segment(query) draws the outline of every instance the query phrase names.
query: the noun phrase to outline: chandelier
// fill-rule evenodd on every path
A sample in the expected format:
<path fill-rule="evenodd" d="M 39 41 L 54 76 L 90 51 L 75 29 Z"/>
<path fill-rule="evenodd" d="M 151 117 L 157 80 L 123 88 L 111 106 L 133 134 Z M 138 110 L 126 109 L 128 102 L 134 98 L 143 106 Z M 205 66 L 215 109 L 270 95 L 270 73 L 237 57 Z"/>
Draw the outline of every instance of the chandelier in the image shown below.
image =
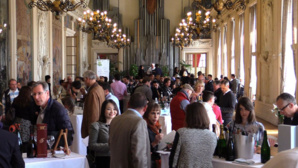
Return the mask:
<path fill-rule="evenodd" d="M 1 24 L 0 25 L 0 34 L 4 34 L 5 29 L 6 31 L 7 24 L 5 23 Z"/>
<path fill-rule="evenodd" d="M 120 30 L 122 29 L 118 29 L 114 27 L 114 29 L 113 29 L 110 42 L 108 44 L 109 47 L 118 49 L 119 50 L 120 48 L 124 48 L 125 47 L 130 46 L 130 39 L 126 37 L 126 35 L 121 33 L 123 32 Z"/>
<path fill-rule="evenodd" d="M 117 48 L 119 50 L 120 48 L 124 48 L 130 46 L 130 39 L 125 36 L 127 35 L 123 34 L 122 35 L 122 30 L 120 29 L 117 30 L 117 24 L 114 24 L 114 26 L 111 34 L 111 38 L 109 42 L 108 41 L 108 46 L 112 48 Z M 120 5 L 119 4 L 119 0 L 118 1 L 118 24 L 120 27 L 119 22 L 119 9 Z"/>
<path fill-rule="evenodd" d="M 212 1 L 200 0 L 194 0 L 194 2 L 192 4 L 193 9 L 200 10 L 198 9 L 202 9 L 206 11 L 211 11 L 213 8 L 216 12 L 217 11 L 218 16 L 217 17 L 219 18 L 223 9 L 225 8 L 228 10 L 232 10 L 230 9 L 236 10 L 234 9 L 239 10 L 237 9 L 245 10 L 246 6 L 246 0 L 215 0 L 212 4 Z"/>
<path fill-rule="evenodd" d="M 0 23 L 0 40 L 1 42 L 4 38 L 5 40 L 6 33 L 5 33 L 7 28 L 7 24 L 4 22 L 2 23 Z"/>
<path fill-rule="evenodd" d="M 60 19 L 60 15 L 64 12 L 73 11 L 79 7 L 79 6 L 83 6 L 83 8 L 86 8 L 87 4 L 86 4 L 85 0 L 32 0 L 28 5 L 29 8 L 31 9 L 36 6 L 39 9 L 43 11 L 50 11 L 54 13 L 55 13 L 55 17 L 58 21 Z"/>
<path fill-rule="evenodd" d="M 84 12 L 84 16 L 82 20 L 82 18 L 78 18 L 78 20 L 79 28 L 84 32 L 89 33 L 93 33 L 94 35 L 94 39 L 98 39 L 97 40 L 109 42 L 112 30 L 112 23 L 111 25 L 112 20 L 107 17 L 107 11 L 101 12 L 98 10 L 95 12 L 93 12 L 88 10 Z"/>
<path fill-rule="evenodd" d="M 192 12 L 188 12 L 187 15 L 187 19 L 182 19 L 182 22 L 178 25 L 180 26 L 176 30 L 175 36 L 171 39 L 174 45 L 181 48 L 189 46 L 192 42 L 194 38 L 195 39 L 209 35 L 211 31 L 215 26 L 215 19 L 212 20 L 213 24 L 211 28 L 210 23 L 210 13 L 209 11 L 205 12 L 205 16 L 203 21 L 201 11 L 198 11 L 195 16 L 195 21 L 193 22 L 192 16 Z"/>

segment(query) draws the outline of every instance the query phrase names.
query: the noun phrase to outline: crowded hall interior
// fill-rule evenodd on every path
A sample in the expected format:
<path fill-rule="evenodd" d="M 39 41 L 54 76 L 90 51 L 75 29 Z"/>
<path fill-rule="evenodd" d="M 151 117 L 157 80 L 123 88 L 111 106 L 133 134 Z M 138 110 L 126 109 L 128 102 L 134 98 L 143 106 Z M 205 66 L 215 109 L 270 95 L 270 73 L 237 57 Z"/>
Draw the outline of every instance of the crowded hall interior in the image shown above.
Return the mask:
<path fill-rule="evenodd" d="M 203 168 L 226 168 L 251 167 L 278 168 L 298 168 L 298 94 L 297 90 L 298 58 L 298 0 L 0 0 L 0 91 L 1 95 L 0 110 L 0 167 L 27 168 L 39 167 L 105 168 L 182 168 L 188 167 Z"/>

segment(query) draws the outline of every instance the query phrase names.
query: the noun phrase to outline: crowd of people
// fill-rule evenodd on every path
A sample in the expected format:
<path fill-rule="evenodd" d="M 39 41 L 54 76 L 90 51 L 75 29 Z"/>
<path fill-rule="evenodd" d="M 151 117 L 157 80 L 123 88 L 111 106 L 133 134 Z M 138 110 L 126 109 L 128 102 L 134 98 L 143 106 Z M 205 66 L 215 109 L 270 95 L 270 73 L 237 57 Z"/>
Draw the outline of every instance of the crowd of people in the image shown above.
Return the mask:
<path fill-rule="evenodd" d="M 262 141 L 264 127 L 262 123 L 256 121 L 253 103 L 249 98 L 243 96 L 243 87 L 238 79 L 232 74 L 232 80 L 222 76 L 219 80 L 210 74 L 206 75 L 199 71 L 197 80 L 183 66 L 180 72 L 176 66 L 172 77 L 165 77 L 158 65 L 153 64 L 145 73 L 144 66 L 140 65 L 137 77 L 125 76 L 121 78 L 120 74 L 115 74 L 112 80 L 108 81 L 107 77 L 98 76 L 91 70 L 86 71 L 82 77 L 76 77 L 74 82 L 70 76 L 65 80 L 60 80 L 60 86 L 54 86 L 58 91 L 51 92 L 50 76 L 45 76 L 45 81 L 29 82 L 27 86 L 17 87 L 17 81 L 13 79 L 9 80 L 9 88 L 3 94 L 2 104 L 0 110 L 0 127 L 4 130 L 9 130 L 9 126 L 15 123 L 20 123 L 20 133 L 23 144 L 28 143 L 30 132 L 30 126 L 42 123 L 47 123 L 48 135 L 58 136 L 60 129 L 68 129 L 68 145 L 72 144 L 74 132 L 70 121 L 69 114 L 73 113 L 75 105 L 83 107 L 83 119 L 81 129 L 82 138 L 89 136 L 89 144 L 87 150 L 87 156 L 90 167 L 147 167 L 160 168 L 160 157 L 157 152 L 159 144 L 164 136 L 161 132 L 161 127 L 159 120 L 162 102 L 169 102 L 173 130 L 177 131 L 174 142 L 168 147 L 172 147 L 170 158 L 170 167 L 212 167 L 212 160 L 213 152 L 216 146 L 217 135 L 212 132 L 214 124 L 218 129 L 221 124 L 231 131 L 252 132 L 257 135 L 257 141 Z M 294 97 L 284 92 L 276 100 L 277 106 L 285 117 L 284 123 L 298 125 L 298 108 Z M 15 151 L 7 157 L 2 157 L 4 149 L 2 142 L 4 138 L 0 138 L 0 166 L 20 164 L 15 167 L 23 167 L 25 162 L 18 156 L 20 152 Z M 129 101 L 125 105 L 125 98 L 129 95 Z M 15 140 L 11 140 L 10 145 L 15 146 Z M 0 130 L 0 135 L 9 134 Z M 17 139 L 16 136 L 11 135 L 10 139 Z"/>

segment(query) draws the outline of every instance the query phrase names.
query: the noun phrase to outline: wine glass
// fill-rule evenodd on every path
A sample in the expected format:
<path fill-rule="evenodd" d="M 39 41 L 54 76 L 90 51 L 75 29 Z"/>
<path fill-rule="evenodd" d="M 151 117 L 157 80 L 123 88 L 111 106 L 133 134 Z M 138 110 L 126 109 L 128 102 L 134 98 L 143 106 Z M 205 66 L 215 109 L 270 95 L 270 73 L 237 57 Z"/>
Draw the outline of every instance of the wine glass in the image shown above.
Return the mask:
<path fill-rule="evenodd" d="M 55 137 L 52 135 L 48 135 L 47 138 L 47 143 L 49 147 L 50 151 L 52 148 L 52 146 L 55 142 Z"/>

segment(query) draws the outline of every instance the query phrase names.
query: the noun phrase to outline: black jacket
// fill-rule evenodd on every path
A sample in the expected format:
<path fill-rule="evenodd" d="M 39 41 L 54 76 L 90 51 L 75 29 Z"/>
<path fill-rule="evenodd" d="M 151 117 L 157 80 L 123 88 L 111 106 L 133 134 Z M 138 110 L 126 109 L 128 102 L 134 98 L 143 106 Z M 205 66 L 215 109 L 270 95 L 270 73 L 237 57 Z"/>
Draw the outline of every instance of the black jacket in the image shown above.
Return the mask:
<path fill-rule="evenodd" d="M 4 130 L 0 129 L 0 167 L 7 168 L 24 168 L 25 166 L 24 159 L 23 161 L 22 155 L 19 148 L 18 141 L 18 137 L 14 134 Z"/>
<path fill-rule="evenodd" d="M 214 91 L 213 86 L 213 80 L 209 80 L 206 84 L 205 86 L 205 90 L 213 92 Z"/>
<path fill-rule="evenodd" d="M 291 120 L 291 118 L 284 117 L 284 124 L 289 125 L 298 125 L 298 113 L 297 111 L 294 115 L 293 120 Z"/>
<path fill-rule="evenodd" d="M 219 105 L 222 113 L 222 117 L 224 121 L 224 125 L 227 125 L 232 119 L 234 110 L 235 110 L 236 99 L 234 93 L 233 95 L 232 91 L 230 91 L 225 94 L 226 95 L 221 94 Z"/>
<path fill-rule="evenodd" d="M 58 138 L 60 130 L 63 129 L 68 129 L 68 143 L 69 147 L 72 143 L 72 139 L 73 140 L 72 136 L 74 133 L 74 131 L 69 117 L 67 113 L 67 110 L 58 102 L 57 101 L 50 98 L 47 106 L 44 112 L 44 116 L 43 123 L 47 123 L 47 127 L 48 135 L 54 135 L 56 140 Z M 60 141 L 62 142 L 58 145 L 62 145 L 63 140 Z"/>

